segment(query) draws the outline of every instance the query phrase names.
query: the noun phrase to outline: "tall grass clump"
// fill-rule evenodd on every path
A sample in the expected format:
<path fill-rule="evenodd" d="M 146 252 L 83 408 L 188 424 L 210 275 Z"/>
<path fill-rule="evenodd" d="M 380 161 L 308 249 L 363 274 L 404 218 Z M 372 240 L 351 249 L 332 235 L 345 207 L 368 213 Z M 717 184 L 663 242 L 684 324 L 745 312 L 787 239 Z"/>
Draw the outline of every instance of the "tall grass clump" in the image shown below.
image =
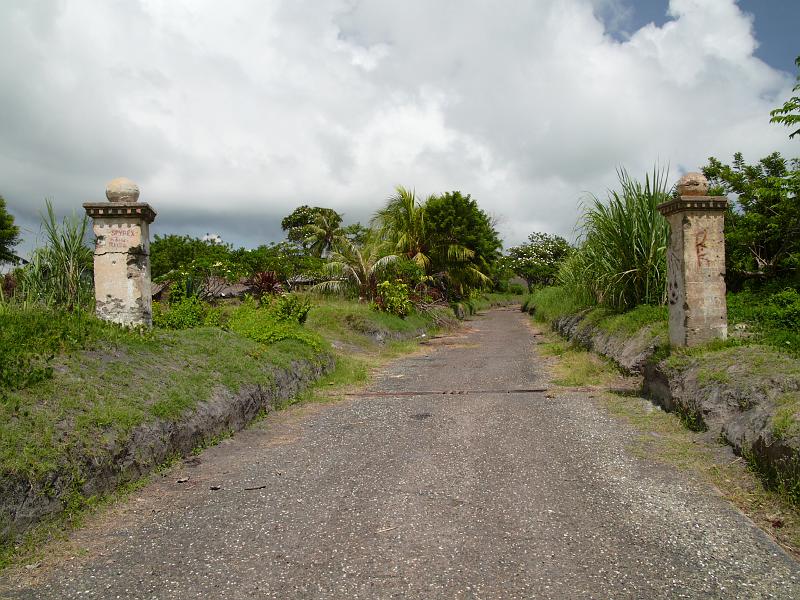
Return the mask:
<path fill-rule="evenodd" d="M 44 235 L 44 245 L 33 251 L 30 263 L 21 270 L 19 285 L 22 299 L 27 303 L 71 311 L 91 308 L 93 297 L 92 267 L 93 263 L 92 252 L 85 242 L 89 219 L 84 215 L 82 219 L 75 216 L 65 217 L 60 224 L 57 220 L 51 203 L 46 200 L 46 213 L 42 219 L 42 228 Z"/>
<path fill-rule="evenodd" d="M 646 173 L 644 183 L 633 179 L 623 168 L 618 170 L 620 190 L 610 191 L 606 202 L 592 195 L 583 206 L 583 214 L 579 223 L 580 243 L 578 251 L 565 261 L 558 275 L 559 284 L 583 304 L 598 304 L 619 311 L 627 310 L 641 304 L 664 304 L 666 285 L 666 250 L 669 234 L 669 224 L 657 210 L 657 205 L 669 199 L 668 171 L 655 167 L 652 175 Z"/>

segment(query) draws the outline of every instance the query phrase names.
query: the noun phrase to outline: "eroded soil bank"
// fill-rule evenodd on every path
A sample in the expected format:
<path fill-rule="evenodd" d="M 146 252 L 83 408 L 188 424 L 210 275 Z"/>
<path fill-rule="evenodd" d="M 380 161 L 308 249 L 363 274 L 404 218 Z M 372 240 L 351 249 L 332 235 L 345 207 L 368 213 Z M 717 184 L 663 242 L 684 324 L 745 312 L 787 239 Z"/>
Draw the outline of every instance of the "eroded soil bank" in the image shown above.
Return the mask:
<path fill-rule="evenodd" d="M 552 324 L 553 328 L 565 337 L 612 360 L 625 372 L 643 375 L 644 392 L 666 410 L 680 413 L 689 427 L 706 430 L 732 446 L 735 452 L 756 464 L 769 483 L 782 489 L 800 501 L 800 368 L 800 361 L 767 347 L 753 345 L 675 354 L 666 358 L 659 358 L 658 349 L 667 343 L 662 332 L 650 325 L 631 335 L 605 332 L 600 325 L 586 321 L 584 313 L 557 318 Z"/>

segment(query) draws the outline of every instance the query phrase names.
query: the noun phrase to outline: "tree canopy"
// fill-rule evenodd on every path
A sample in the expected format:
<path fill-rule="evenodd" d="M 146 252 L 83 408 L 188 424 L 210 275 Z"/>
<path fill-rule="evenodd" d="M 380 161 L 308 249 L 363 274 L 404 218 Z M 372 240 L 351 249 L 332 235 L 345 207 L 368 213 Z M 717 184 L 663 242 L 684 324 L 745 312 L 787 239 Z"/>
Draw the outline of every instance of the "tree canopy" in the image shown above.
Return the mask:
<path fill-rule="evenodd" d="M 535 232 L 528 235 L 528 241 L 524 243 L 509 249 L 507 263 L 513 273 L 525 279 L 530 287 L 546 286 L 553 285 L 561 263 L 571 254 L 572 248 L 563 237 L 545 233 Z"/>
<path fill-rule="evenodd" d="M 301 244 L 316 256 L 322 256 L 331 251 L 337 238 L 345 235 L 341 228 L 342 215 L 332 209 L 320 207 L 311 207 L 307 205 L 302 205 L 284 218 L 281 222 L 282 229 L 287 232 L 287 240 Z"/>
<path fill-rule="evenodd" d="M 783 106 L 772 111 L 770 122 L 782 124 L 791 128 L 800 125 L 800 95 L 795 95 L 788 99 Z M 800 74 L 797 78 L 798 83 L 793 87 L 793 92 L 800 92 Z M 800 133 L 800 127 L 789 134 L 791 139 Z M 794 60 L 799 70 L 800 68 L 800 55 Z"/>
<path fill-rule="evenodd" d="M 14 224 L 14 217 L 6 210 L 6 200 L 0 195 L 0 264 L 17 262 L 17 258 L 13 251 L 13 247 L 18 244 L 20 240 L 19 233 L 19 227 Z"/>
<path fill-rule="evenodd" d="M 742 154 L 737 152 L 731 165 L 727 165 L 712 156 L 702 170 L 710 183 L 723 193 L 736 195 L 726 216 L 725 238 L 728 279 L 736 288 L 745 279 L 764 279 L 796 272 L 800 261 L 800 160 L 794 159 L 788 161 L 777 152 L 773 153 L 754 164 L 746 164 Z"/>

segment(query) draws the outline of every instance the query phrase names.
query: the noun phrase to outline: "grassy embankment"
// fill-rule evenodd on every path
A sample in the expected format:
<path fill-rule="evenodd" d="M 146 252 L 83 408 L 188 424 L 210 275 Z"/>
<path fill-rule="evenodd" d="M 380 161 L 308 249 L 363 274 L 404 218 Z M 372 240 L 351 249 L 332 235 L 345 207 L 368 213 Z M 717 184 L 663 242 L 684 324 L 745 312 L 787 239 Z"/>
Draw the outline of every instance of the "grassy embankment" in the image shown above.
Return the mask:
<path fill-rule="evenodd" d="M 702 347 L 689 349 L 670 349 L 668 345 L 667 324 L 668 312 L 666 307 L 642 305 L 624 313 L 616 313 L 603 308 L 587 308 L 582 306 L 560 288 L 552 287 L 535 291 L 523 303 L 523 308 L 532 312 L 538 321 L 551 322 L 559 317 L 587 310 L 585 321 L 609 333 L 631 336 L 648 325 L 661 344 L 656 356 L 666 358 L 668 366 L 675 368 L 685 367 L 693 361 L 704 361 L 699 377 L 710 382 L 731 383 L 736 376 L 736 366 L 745 363 L 751 374 L 766 375 L 773 373 L 789 376 L 800 376 L 797 360 L 800 356 L 800 293 L 791 288 L 776 291 L 767 289 L 758 294 L 747 290 L 727 295 L 729 330 L 729 338 L 725 341 L 716 341 Z M 772 418 L 773 434 L 778 438 L 800 435 L 800 392 L 789 392 L 779 399 L 780 409 Z M 796 500 L 800 505 L 800 495 Z"/>
<path fill-rule="evenodd" d="M 449 318 L 444 311 L 435 316 L 414 313 L 405 319 L 372 310 L 367 305 L 338 300 L 315 299 L 304 325 L 278 326 L 280 340 L 265 344 L 261 339 L 275 339 L 275 324 L 257 310 L 227 309 L 222 326 L 193 328 L 175 331 L 157 329 L 147 333 L 126 330 L 84 315 L 0 305 L 0 476 L 23 476 L 32 482 L 56 470 L 74 469 L 74 488 L 61 515 L 53 522 L 42 524 L 21 540 L 5 540 L 0 551 L 0 566 L 9 562 L 15 554 L 28 552 L 47 537 L 80 520 L 86 509 L 109 499 L 85 496 L 81 491 L 83 458 L 101 453 L 115 440 L 125 439 L 138 425 L 160 419 L 177 420 L 223 388 L 235 393 L 244 386 L 260 385 L 268 389 L 273 383 L 273 367 L 288 367 L 296 360 L 318 361 L 333 354 L 336 367 L 315 384 L 326 391 L 367 379 L 370 369 L 388 358 L 412 349 L 417 332 L 432 329 Z M 322 396 L 312 389 L 286 402 L 310 401 Z M 127 487 L 142 485 L 142 480 Z"/>
<path fill-rule="evenodd" d="M 589 387 L 600 391 L 601 404 L 612 414 L 622 419 L 640 432 L 631 450 L 636 454 L 671 464 L 713 485 L 786 547 L 800 556 L 800 504 L 797 497 L 786 489 L 771 484 L 767 476 L 742 458 L 732 459 L 727 448 L 688 428 L 681 415 L 663 412 L 637 396 L 613 391 L 632 386 L 621 383 L 621 375 L 612 362 L 576 346 L 552 332 L 544 332 L 546 341 L 538 347 L 541 355 L 552 357 L 553 384 L 567 387 Z M 792 313 L 791 302 L 776 306 L 766 298 L 756 304 L 752 293 L 728 294 L 730 328 L 747 334 L 700 348 L 670 351 L 667 347 L 667 311 L 665 307 L 641 306 L 619 315 L 602 308 L 586 309 L 559 288 L 546 288 L 535 292 L 524 301 L 523 308 L 532 311 L 536 321 L 544 323 L 587 309 L 587 319 L 597 327 L 611 333 L 633 335 L 648 325 L 666 344 L 659 352 L 673 367 L 700 359 L 716 368 L 701 371 L 710 381 L 731 377 L 734 365 L 744 360 L 747 369 L 765 373 L 777 370 L 783 374 L 799 376 L 797 357 L 798 331 L 781 326 Z M 771 420 L 775 435 L 796 435 L 800 429 L 800 396 L 788 393 L 781 401 L 781 407 Z"/>

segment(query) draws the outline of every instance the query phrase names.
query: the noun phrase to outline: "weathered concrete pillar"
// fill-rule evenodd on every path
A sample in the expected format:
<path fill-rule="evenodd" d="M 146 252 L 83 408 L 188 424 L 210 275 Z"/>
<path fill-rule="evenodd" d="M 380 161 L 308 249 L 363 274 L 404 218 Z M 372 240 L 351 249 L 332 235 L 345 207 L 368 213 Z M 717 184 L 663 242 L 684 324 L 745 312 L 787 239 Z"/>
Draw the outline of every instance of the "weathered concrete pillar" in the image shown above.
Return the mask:
<path fill-rule="evenodd" d="M 127 326 L 152 326 L 152 297 L 149 252 L 149 226 L 157 215 L 149 204 L 138 202 L 139 187 L 127 178 L 117 178 L 108 183 L 106 191 L 107 202 L 83 204 L 87 213 L 93 220 L 93 228 L 96 238 L 96 245 L 94 253 L 94 274 L 97 317 Z"/>
<path fill-rule="evenodd" d="M 708 182 L 701 173 L 688 173 L 677 183 L 678 197 L 658 206 L 658 210 L 666 217 L 670 225 L 670 238 L 667 253 L 667 291 L 669 306 L 669 331 L 670 343 L 674 346 L 695 346 L 714 339 L 727 339 L 727 316 L 725 274 L 724 217 L 728 199 L 718 196 L 708 196 Z"/>

